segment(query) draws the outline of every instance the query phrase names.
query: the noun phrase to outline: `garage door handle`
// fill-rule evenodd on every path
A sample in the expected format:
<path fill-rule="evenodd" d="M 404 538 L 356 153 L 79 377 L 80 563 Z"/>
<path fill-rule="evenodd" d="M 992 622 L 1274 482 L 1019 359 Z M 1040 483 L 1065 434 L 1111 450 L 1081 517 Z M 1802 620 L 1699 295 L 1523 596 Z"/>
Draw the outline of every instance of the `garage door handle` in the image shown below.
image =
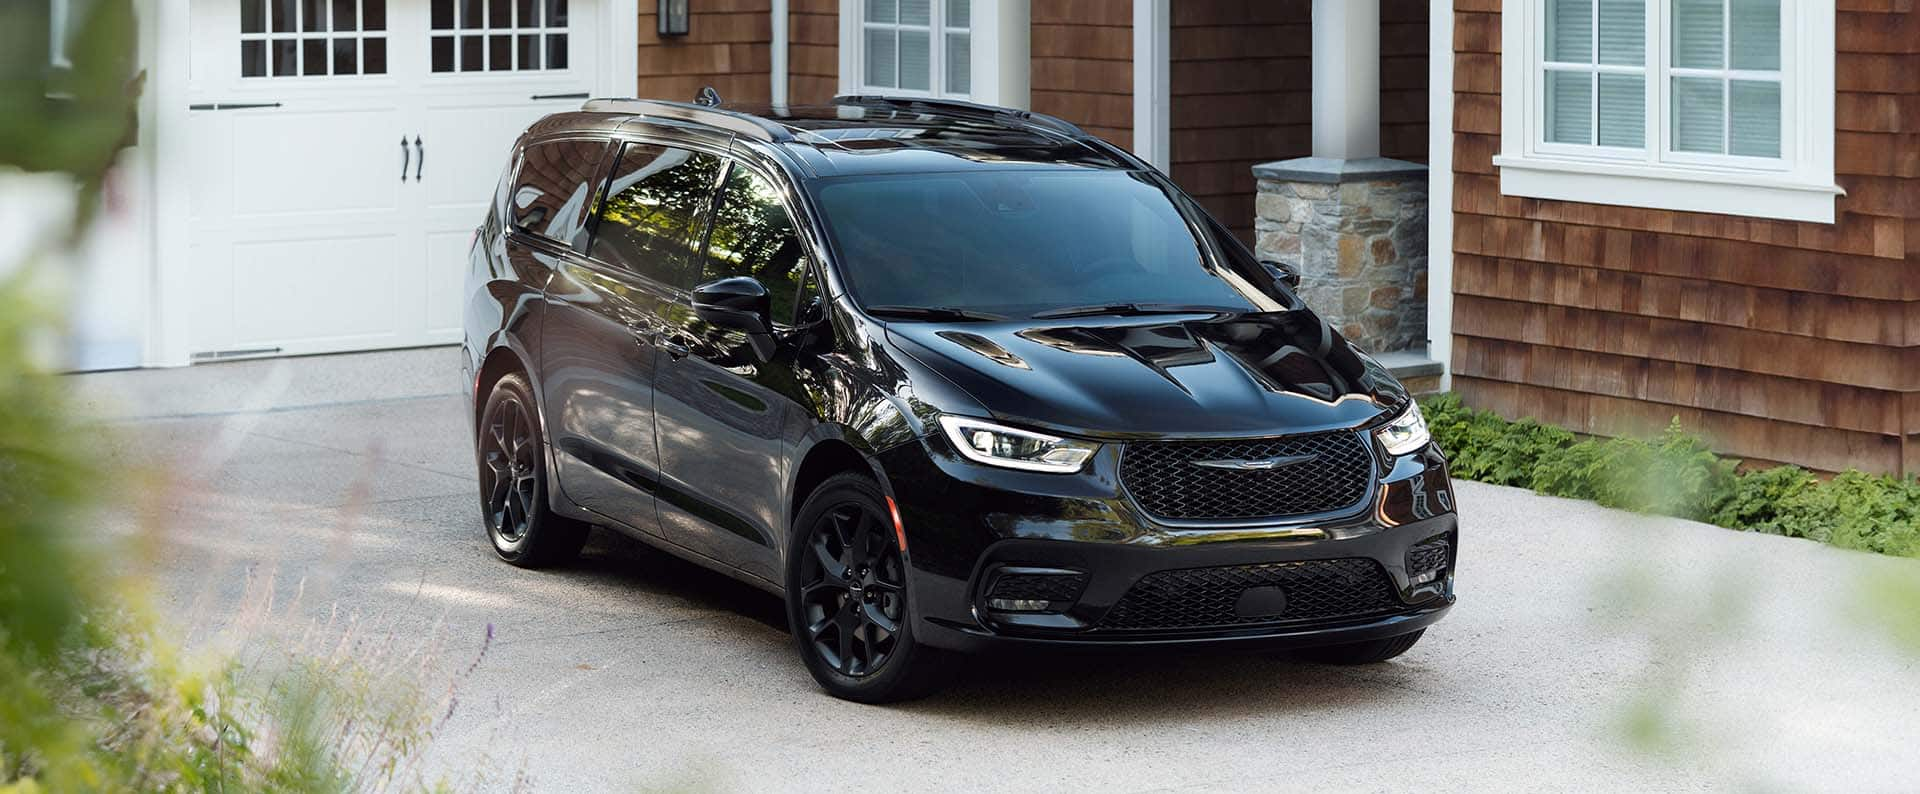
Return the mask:
<path fill-rule="evenodd" d="M 407 172 L 410 161 L 410 154 L 407 141 L 403 134 L 400 143 L 403 155 L 403 161 L 402 168 L 400 172 L 400 181 L 404 182 L 407 181 Z"/>
<path fill-rule="evenodd" d="M 415 182 L 423 181 L 424 155 L 424 148 L 422 140 L 418 135 L 414 140 L 415 150 Z"/>

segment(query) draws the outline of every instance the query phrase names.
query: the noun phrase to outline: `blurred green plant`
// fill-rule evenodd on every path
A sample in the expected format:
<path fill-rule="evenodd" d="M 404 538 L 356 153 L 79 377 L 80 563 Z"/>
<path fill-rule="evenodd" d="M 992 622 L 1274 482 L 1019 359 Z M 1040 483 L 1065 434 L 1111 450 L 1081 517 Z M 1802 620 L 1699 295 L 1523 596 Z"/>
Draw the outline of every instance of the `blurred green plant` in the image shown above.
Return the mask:
<path fill-rule="evenodd" d="M 1825 481 L 1800 467 L 1782 466 L 1740 472 L 1739 461 L 1715 455 L 1701 438 L 1685 432 L 1676 419 L 1662 434 L 1652 440 L 1629 438 L 1582 439 L 1570 431 L 1527 420 L 1508 421 L 1489 411 L 1470 409 L 1454 394 L 1441 394 L 1422 402 L 1435 441 L 1448 453 L 1452 472 L 1464 478 L 1526 488 L 1550 495 L 1592 500 L 1607 506 L 1702 521 L 1736 529 L 1811 539 L 1840 547 L 1908 557 L 1920 557 L 1920 480 L 1848 471 Z"/>
<path fill-rule="evenodd" d="M 374 673 L 381 660 L 341 652 L 313 655 L 296 647 L 268 649 L 264 662 L 245 667 L 219 654 L 191 661 L 169 640 L 165 624 L 144 607 L 144 589 L 121 554 L 131 546 L 89 531 L 103 506 L 129 494 L 116 486 L 139 481 L 138 473 L 115 469 L 101 442 L 112 434 L 69 413 L 64 385 L 44 366 L 38 341 L 58 332 L 64 320 L 37 286 L 36 270 L 86 235 L 106 173 L 133 136 L 141 79 L 133 73 L 137 37 L 131 0 L 64 3 L 0 3 L 0 180 L 22 172 L 64 176 L 73 187 L 71 222 L 0 254 L 0 791 L 339 791 L 423 786 L 413 766 L 435 727 L 419 688 L 409 677 Z M 61 41 L 51 41 L 55 5 L 72 13 Z"/>

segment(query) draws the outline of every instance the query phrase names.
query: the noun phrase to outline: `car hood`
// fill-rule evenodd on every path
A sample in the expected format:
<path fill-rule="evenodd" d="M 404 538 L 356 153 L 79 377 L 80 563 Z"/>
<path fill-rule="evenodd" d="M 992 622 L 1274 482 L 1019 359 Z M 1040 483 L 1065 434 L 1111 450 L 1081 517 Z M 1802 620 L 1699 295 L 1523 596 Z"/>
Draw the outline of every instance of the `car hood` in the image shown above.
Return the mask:
<path fill-rule="evenodd" d="M 1384 368 L 1360 352 L 1310 310 L 1263 313 L 1167 315 L 985 323 L 891 322 L 885 332 L 898 348 L 976 398 L 996 419 L 1092 436 L 1129 437 L 1168 435 L 1233 436 L 1307 432 L 1358 426 L 1400 412 L 1409 401 L 1406 391 Z"/>

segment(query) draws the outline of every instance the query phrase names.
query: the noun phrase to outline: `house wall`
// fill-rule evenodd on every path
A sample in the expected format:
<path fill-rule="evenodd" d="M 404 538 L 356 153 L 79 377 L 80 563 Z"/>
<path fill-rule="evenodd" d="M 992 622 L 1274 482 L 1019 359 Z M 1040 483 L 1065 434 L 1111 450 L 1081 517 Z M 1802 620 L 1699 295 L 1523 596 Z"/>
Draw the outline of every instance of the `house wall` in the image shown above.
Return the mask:
<path fill-rule="evenodd" d="M 771 41 L 771 0 L 701 0 L 692 4 L 688 36 L 663 38 L 657 35 L 657 3 L 643 2 L 639 5 L 636 97 L 692 101 L 702 87 L 711 85 L 728 103 L 764 103 L 770 101 Z"/>
<path fill-rule="evenodd" d="M 1503 197 L 1491 158 L 1500 149 L 1500 0 L 1457 0 L 1455 19 L 1453 383 L 1469 404 L 1604 435 L 1647 433 L 1675 419 L 1710 438 L 1719 450 L 1754 461 L 1795 463 L 1823 470 L 1920 471 L 1920 260 L 1920 10 L 1882 0 L 1838 0 L 1836 117 L 1837 183 L 1846 190 L 1832 225 Z"/>
<path fill-rule="evenodd" d="M 1119 0 L 1031 0 L 1030 65 L 1031 109 L 1073 122 L 1089 132 L 1125 149 L 1132 149 L 1133 91 L 1132 3 Z"/>
<path fill-rule="evenodd" d="M 1425 164 L 1428 158 L 1429 25 L 1430 5 L 1426 0 L 1380 0 L 1380 91 L 1381 156 Z"/>
<path fill-rule="evenodd" d="M 827 103 L 838 93 L 839 21 L 840 0 L 789 0 L 789 102 L 796 105 Z"/>

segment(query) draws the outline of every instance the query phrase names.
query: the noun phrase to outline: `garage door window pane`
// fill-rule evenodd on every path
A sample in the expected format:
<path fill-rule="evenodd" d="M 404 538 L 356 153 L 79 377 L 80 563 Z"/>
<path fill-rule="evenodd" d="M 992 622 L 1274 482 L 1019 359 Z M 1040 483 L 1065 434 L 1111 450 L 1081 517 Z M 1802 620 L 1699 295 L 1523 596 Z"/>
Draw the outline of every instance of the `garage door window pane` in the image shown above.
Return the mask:
<path fill-rule="evenodd" d="M 241 0 L 240 75 L 251 78 L 278 77 L 341 77 L 385 73 L 385 0 Z"/>
<path fill-rule="evenodd" d="M 430 68 L 435 73 L 528 70 L 566 70 L 568 58 L 567 3 L 563 0 L 431 0 L 431 21 Z"/>

